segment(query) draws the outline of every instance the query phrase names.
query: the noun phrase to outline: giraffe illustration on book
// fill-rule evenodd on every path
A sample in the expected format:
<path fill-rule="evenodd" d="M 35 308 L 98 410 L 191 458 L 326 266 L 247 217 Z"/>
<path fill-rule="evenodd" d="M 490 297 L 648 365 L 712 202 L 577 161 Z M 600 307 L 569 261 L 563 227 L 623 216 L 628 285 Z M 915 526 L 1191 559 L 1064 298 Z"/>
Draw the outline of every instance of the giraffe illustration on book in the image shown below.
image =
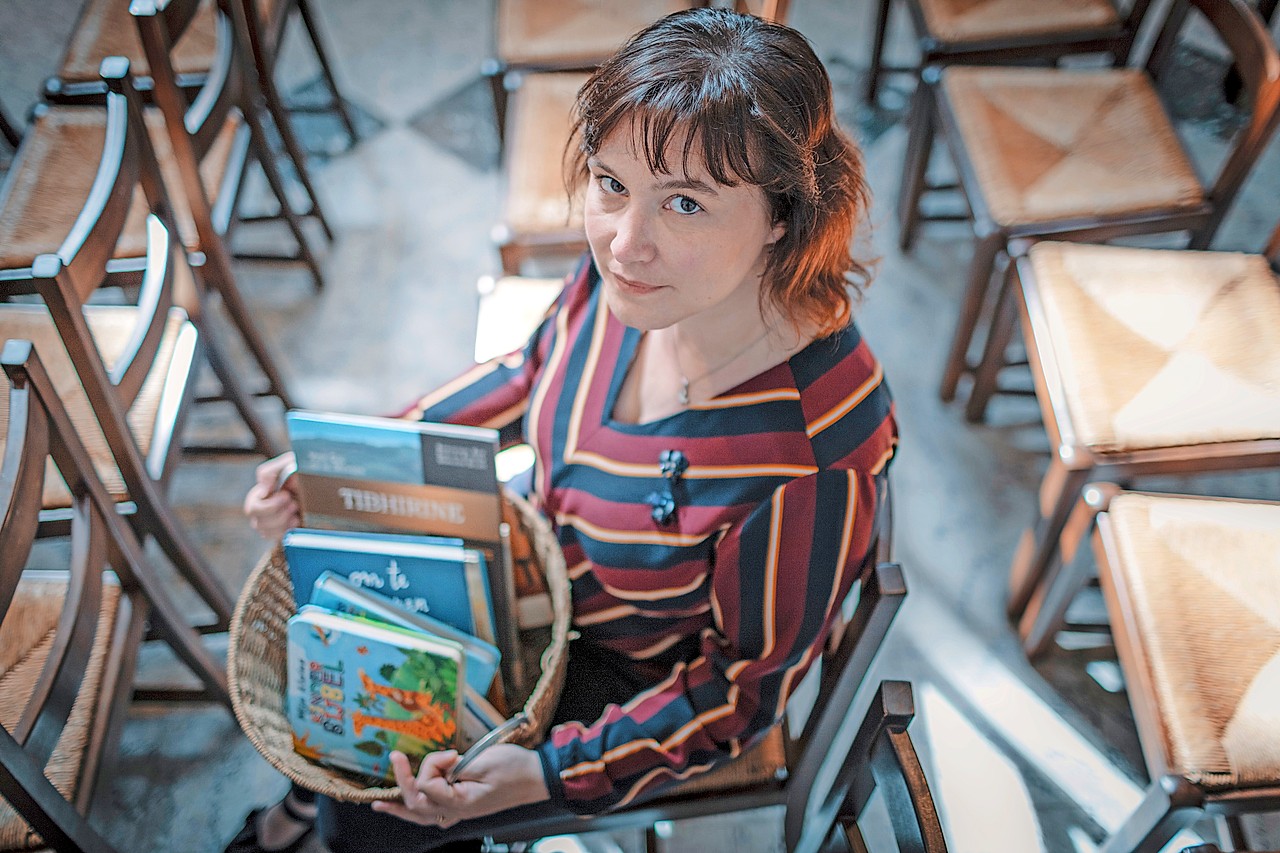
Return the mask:
<path fill-rule="evenodd" d="M 417 738 L 421 741 L 448 744 L 456 731 L 456 723 L 452 720 L 445 720 L 430 691 L 407 690 L 377 683 L 362 669 L 357 672 L 364 689 L 372 695 L 385 697 L 415 716 L 405 719 L 393 719 L 354 712 L 351 717 L 355 734 L 361 737 L 364 727 L 370 726 Z"/>

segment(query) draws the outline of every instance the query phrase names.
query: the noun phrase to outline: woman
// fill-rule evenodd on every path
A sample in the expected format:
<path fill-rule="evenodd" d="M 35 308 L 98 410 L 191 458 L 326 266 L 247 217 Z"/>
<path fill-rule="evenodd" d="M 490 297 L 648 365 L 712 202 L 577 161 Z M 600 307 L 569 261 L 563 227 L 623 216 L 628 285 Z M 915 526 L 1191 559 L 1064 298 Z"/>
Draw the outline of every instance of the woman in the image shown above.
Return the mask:
<path fill-rule="evenodd" d="M 443 779 L 457 757 L 453 752 L 432 754 L 413 777 L 403 756 L 393 759 L 404 801 L 365 808 L 320 801 L 320 823 L 333 850 L 417 850 L 484 834 L 485 827 L 548 810 L 592 814 L 638 800 L 727 759 L 770 729 L 821 646 L 872 537 L 877 487 L 897 443 L 891 403 L 878 365 L 852 323 L 849 286 L 867 276 L 848 248 L 867 201 L 861 162 L 854 146 L 834 124 L 829 78 L 805 39 L 793 30 L 719 8 L 670 15 L 638 34 L 584 84 L 576 105 L 570 180 L 585 187 L 584 221 L 591 250 L 524 351 L 477 367 L 402 413 L 405 417 L 491 426 L 537 450 L 533 497 L 552 521 L 570 567 L 577 641 L 571 646 L 569 692 L 545 743 L 533 750 L 506 744 L 489 749 L 451 786 Z M 273 539 L 299 520 L 291 493 L 269 494 L 281 460 L 263 464 L 245 507 L 258 531 Z"/>

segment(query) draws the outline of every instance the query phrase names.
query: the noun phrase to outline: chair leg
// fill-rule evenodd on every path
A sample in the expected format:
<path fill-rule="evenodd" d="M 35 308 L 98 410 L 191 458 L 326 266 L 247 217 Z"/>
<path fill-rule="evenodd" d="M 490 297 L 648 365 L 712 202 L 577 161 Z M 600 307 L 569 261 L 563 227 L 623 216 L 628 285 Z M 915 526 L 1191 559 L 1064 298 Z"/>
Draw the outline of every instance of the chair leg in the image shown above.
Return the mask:
<path fill-rule="evenodd" d="M 1006 611 L 1011 620 L 1020 620 L 1034 591 L 1040 586 L 1051 562 L 1059 547 L 1059 541 L 1073 506 L 1083 487 L 1093 472 L 1093 468 L 1069 469 L 1059 457 L 1053 457 L 1040 487 L 1039 504 L 1039 515 L 1032 527 L 1024 531 L 1014 555 L 1010 573 L 1010 591 Z"/>
<path fill-rule="evenodd" d="M 18 148 L 22 139 L 22 135 L 19 131 L 10 121 L 4 112 L 0 109 L 0 134 L 15 151 Z"/>
<path fill-rule="evenodd" d="M 864 93 L 864 102 L 870 105 L 876 104 L 878 88 L 883 64 L 883 54 L 886 37 L 890 7 L 893 0 L 879 0 L 878 6 L 869 68 Z"/>
<path fill-rule="evenodd" d="M 490 86 L 500 153 L 505 146 L 505 122 L 509 98 L 509 94 L 506 87 L 506 69 L 496 60 L 487 60 L 482 69 L 482 73 L 488 80 Z"/>
<path fill-rule="evenodd" d="M 1199 789 L 1180 777 L 1166 776 L 1153 781 L 1137 809 L 1099 848 L 1099 853 L 1157 853 L 1171 838 L 1194 818 L 1203 803 L 1203 796 Z"/>
<path fill-rule="evenodd" d="M 996 260 L 1006 243 L 1006 235 L 997 229 L 987 233 L 978 233 L 969 269 L 965 292 L 939 387 L 939 398 L 948 403 L 954 399 L 960 377 L 969 370 L 968 353 L 984 305 L 991 287 L 990 283 Z"/>
<path fill-rule="evenodd" d="M 1005 355 L 1014 332 L 1016 320 L 1012 290 L 1014 286 L 1014 264 L 1010 261 L 1001 277 L 1001 283 L 982 356 L 974 373 L 973 385 L 965 409 L 966 421 L 973 423 L 982 423 L 990 399 L 996 393 L 998 376 L 1005 363 Z"/>
<path fill-rule="evenodd" d="M 349 135 L 352 145 L 356 144 L 359 140 L 355 125 L 338 88 L 331 64 L 321 38 L 308 0 L 297 0 L 297 8 L 314 50 L 327 86 L 330 91 L 334 108 Z"/>
<path fill-rule="evenodd" d="M 199 330 L 207 360 L 221 384 L 223 395 L 230 401 L 253 436 L 256 450 L 268 459 L 278 455 L 283 451 L 254 407 L 252 397 L 246 390 L 238 372 L 227 357 L 223 341 L 210 322 L 201 322 Z M 203 310 L 207 317 L 210 312 Z"/>
<path fill-rule="evenodd" d="M 262 127 L 260 117 L 255 114 L 245 116 L 251 131 L 252 146 L 269 184 L 280 205 L 281 211 L 299 247 L 299 254 L 312 273 L 314 286 L 317 291 L 324 288 L 323 274 L 302 228 L 301 219 L 293 209 L 288 199 L 284 182 Z M 252 113 L 257 112 L 251 108 L 247 112 Z"/>
<path fill-rule="evenodd" d="M 310 176 L 306 153 L 293 130 L 287 111 L 272 80 L 263 79 L 261 83 L 268 110 L 280 136 L 298 179 L 303 186 L 309 198 L 310 209 L 303 214 L 314 216 L 319 222 L 328 241 L 333 242 L 334 235 Z"/>
<path fill-rule="evenodd" d="M 142 545 L 119 516 L 106 522 L 117 527 L 117 535 L 112 537 L 110 564 L 119 575 L 130 579 L 141 588 L 149 608 L 144 619 L 197 678 L 201 682 L 208 697 L 231 709 L 225 669 L 206 649 L 198 634 L 184 618 L 182 613 L 165 588 L 148 569 Z M 139 621 L 137 641 L 141 639 L 143 624 Z M 130 690 L 132 684 L 122 686 Z"/>
<path fill-rule="evenodd" d="M 295 407 L 282 376 L 261 334 L 253 320 L 249 309 L 234 279 L 225 246 L 221 244 L 208 247 L 206 254 L 206 263 L 199 272 L 208 286 L 217 291 L 230 319 L 267 380 L 270 393 L 278 398 L 286 409 Z"/>
<path fill-rule="evenodd" d="M 911 115 L 908 123 L 909 131 L 902 178 L 898 198 L 899 246 L 904 253 L 910 251 L 920 219 L 920 201 L 925 188 L 925 180 L 934 138 L 932 88 L 922 83 L 917 87 L 912 100 Z"/>
<path fill-rule="evenodd" d="M 1083 497 L 1075 503 L 1062 532 L 1058 551 L 1051 560 L 1022 613 L 1017 629 L 1026 656 L 1033 662 L 1047 652 L 1065 622 L 1068 607 L 1085 584 L 1090 572 L 1090 563 L 1080 556 L 1080 545 L 1091 533 L 1097 513 L 1106 505 Z"/>

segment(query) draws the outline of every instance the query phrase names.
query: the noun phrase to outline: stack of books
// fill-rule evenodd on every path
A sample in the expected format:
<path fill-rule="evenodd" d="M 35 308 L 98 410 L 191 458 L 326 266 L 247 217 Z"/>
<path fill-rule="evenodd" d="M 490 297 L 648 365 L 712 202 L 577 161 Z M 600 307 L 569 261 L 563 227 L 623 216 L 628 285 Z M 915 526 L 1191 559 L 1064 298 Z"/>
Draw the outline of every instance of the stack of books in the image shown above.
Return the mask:
<path fill-rule="evenodd" d="M 306 527 L 287 532 L 282 543 L 298 610 L 288 625 L 288 711 L 297 752 L 315 761 L 384 781 L 393 779 L 388 757 L 394 748 L 416 760 L 434 750 L 465 747 L 502 722 L 506 695 L 519 684 L 516 613 L 523 611 L 516 602 L 511 556 L 496 470 L 497 434 L 492 430 L 367 417 L 293 411 L 286 416 L 290 439 L 297 458 L 297 486 Z"/>

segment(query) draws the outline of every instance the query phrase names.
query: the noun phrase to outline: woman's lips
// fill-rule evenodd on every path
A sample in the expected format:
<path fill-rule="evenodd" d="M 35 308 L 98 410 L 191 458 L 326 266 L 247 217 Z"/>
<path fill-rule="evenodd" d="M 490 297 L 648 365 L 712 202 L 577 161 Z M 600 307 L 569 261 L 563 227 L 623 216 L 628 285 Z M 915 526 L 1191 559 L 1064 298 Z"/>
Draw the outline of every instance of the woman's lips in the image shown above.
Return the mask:
<path fill-rule="evenodd" d="M 621 290 L 632 294 L 641 295 L 650 294 L 662 289 L 660 286 L 647 284 L 629 279 L 616 273 L 612 273 L 613 277 Z"/>

